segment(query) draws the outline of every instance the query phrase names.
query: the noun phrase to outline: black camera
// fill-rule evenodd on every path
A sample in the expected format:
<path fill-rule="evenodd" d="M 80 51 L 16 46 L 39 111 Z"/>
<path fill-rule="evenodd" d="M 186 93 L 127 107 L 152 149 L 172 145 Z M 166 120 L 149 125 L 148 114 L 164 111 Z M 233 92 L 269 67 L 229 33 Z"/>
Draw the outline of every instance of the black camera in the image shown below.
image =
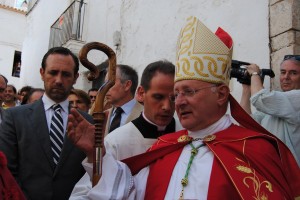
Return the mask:
<path fill-rule="evenodd" d="M 230 78 L 237 78 L 237 81 L 241 83 L 241 84 L 245 84 L 250 85 L 251 83 L 251 77 L 248 72 L 246 68 L 241 68 L 241 66 L 250 65 L 250 63 L 245 62 L 236 60 L 232 60 L 232 62 L 230 74 Z M 259 76 L 261 77 L 262 82 L 264 81 L 264 77 L 267 75 L 273 78 L 275 75 L 272 69 L 261 69 L 260 72 Z"/>

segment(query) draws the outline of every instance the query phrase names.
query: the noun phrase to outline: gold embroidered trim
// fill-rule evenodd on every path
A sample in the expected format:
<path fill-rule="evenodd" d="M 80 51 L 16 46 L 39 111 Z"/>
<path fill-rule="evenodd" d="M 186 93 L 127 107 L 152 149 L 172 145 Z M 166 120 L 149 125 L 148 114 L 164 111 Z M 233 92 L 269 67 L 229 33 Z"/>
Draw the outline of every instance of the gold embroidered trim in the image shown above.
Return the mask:
<path fill-rule="evenodd" d="M 243 184 L 247 186 L 247 188 L 252 189 L 249 187 L 253 186 L 253 189 L 256 196 L 253 198 L 256 200 L 266 200 L 268 199 L 268 195 L 263 191 L 261 190 L 264 188 L 262 188 L 265 184 L 266 191 L 273 192 L 272 185 L 269 181 L 266 180 L 262 181 L 259 178 L 256 174 L 254 169 L 252 169 L 249 167 L 242 164 L 238 164 L 236 167 L 237 170 L 243 173 L 248 174 L 250 175 L 243 178 Z M 240 159 L 236 158 L 237 160 L 241 161 Z"/>

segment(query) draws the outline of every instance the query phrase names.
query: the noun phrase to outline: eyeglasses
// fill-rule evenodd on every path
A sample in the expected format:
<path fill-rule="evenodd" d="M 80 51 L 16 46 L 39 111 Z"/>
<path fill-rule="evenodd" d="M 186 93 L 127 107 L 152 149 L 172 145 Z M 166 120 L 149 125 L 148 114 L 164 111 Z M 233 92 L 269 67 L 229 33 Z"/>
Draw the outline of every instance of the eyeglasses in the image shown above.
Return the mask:
<path fill-rule="evenodd" d="M 91 99 L 95 98 L 96 100 L 96 96 L 90 96 Z"/>
<path fill-rule="evenodd" d="M 291 60 L 289 59 L 294 60 L 300 61 L 300 55 L 285 55 L 283 60 L 285 61 L 286 60 Z"/>
<path fill-rule="evenodd" d="M 215 87 L 218 85 L 212 85 L 210 86 L 197 89 L 193 89 L 189 88 L 185 89 L 182 91 L 176 91 L 174 95 L 170 96 L 169 97 L 172 102 L 176 102 L 175 101 L 179 96 L 180 95 L 184 96 L 185 97 L 193 97 L 195 94 L 196 93 L 201 90 L 203 90 L 209 88 Z"/>

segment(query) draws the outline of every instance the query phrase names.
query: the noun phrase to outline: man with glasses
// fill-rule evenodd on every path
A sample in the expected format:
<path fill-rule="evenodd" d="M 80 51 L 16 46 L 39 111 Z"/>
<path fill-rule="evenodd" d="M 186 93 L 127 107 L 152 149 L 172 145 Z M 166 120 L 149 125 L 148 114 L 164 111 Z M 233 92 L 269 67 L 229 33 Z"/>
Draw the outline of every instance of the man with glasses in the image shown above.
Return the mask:
<path fill-rule="evenodd" d="M 300 97 L 300 55 L 286 55 L 283 60 L 280 66 L 280 84 L 282 91 L 271 91 L 264 89 L 262 80 L 258 74 L 260 73 L 260 68 L 254 64 L 247 66 L 247 70 L 251 77 L 251 85 L 243 85 L 243 94 L 241 100 L 241 106 L 251 115 L 251 111 L 250 102 L 258 110 L 252 114 L 252 117 L 265 128 L 284 142 L 289 147 L 300 167 L 300 105 L 299 101 Z"/>
<path fill-rule="evenodd" d="M 293 199 L 300 196 L 300 171 L 291 153 L 277 138 L 273 137 L 243 111 L 235 100 L 230 94 L 229 83 L 229 76 L 233 43 L 230 36 L 226 32 L 219 28 L 215 34 L 211 31 L 195 17 L 189 17 L 179 37 L 176 61 L 176 68 L 174 88 L 174 96 L 170 98 L 175 101 L 175 108 L 180 121 L 185 130 L 180 131 L 159 137 L 157 141 L 146 153 L 124 160 L 125 164 L 115 160 L 108 151 L 103 158 L 103 165 L 102 176 L 98 184 L 79 199 L 218 199 Z M 82 118 L 70 115 L 68 127 L 69 134 L 82 134 L 85 130 L 90 129 Z M 225 114 L 230 101 L 231 113 L 239 123 L 252 129 L 247 129 L 233 124 L 229 115 Z M 87 172 L 91 170 L 91 163 L 83 163 Z"/>
<path fill-rule="evenodd" d="M 91 104 L 93 104 L 95 102 L 98 90 L 97 88 L 92 88 L 88 90 L 88 94 L 91 100 Z"/>

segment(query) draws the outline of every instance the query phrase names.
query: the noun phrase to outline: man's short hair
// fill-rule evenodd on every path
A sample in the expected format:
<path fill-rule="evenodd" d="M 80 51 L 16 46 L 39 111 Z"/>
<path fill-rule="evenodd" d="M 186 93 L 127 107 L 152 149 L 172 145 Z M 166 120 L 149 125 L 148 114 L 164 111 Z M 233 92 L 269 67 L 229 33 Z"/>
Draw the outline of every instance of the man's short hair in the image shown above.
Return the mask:
<path fill-rule="evenodd" d="M 17 94 L 17 91 L 14 85 L 10 84 L 8 84 L 7 87 L 11 87 L 13 90 L 14 94 Z"/>
<path fill-rule="evenodd" d="M 157 73 L 162 73 L 166 75 L 170 75 L 174 76 L 175 74 L 175 66 L 170 62 L 166 60 L 160 60 L 162 61 L 157 61 L 149 64 L 144 70 L 141 79 L 141 86 L 145 89 L 143 90 L 148 91 L 150 88 L 150 83 L 152 79 L 155 75 Z"/>
<path fill-rule="evenodd" d="M 8 83 L 8 81 L 6 77 L 4 75 L 0 74 L 1 78 L 2 76 L 6 84 Z"/>
<path fill-rule="evenodd" d="M 131 85 L 130 91 L 133 97 L 135 94 L 135 93 L 138 83 L 138 75 L 136 71 L 131 67 L 127 65 L 119 64 L 117 66 L 118 70 L 119 68 L 120 74 L 120 79 L 121 83 L 125 83 L 128 79 L 129 80 L 132 82 L 132 87 Z"/>
<path fill-rule="evenodd" d="M 88 95 L 91 91 L 95 91 L 98 92 L 98 89 L 96 88 L 92 88 L 88 90 Z"/>
<path fill-rule="evenodd" d="M 22 92 L 27 92 L 27 94 L 30 90 L 34 89 L 30 86 L 25 86 L 21 88 L 18 93 L 19 93 L 21 96 Z"/>
<path fill-rule="evenodd" d="M 24 96 L 22 101 L 21 104 L 22 105 L 27 104 L 34 92 L 45 92 L 45 90 L 41 88 L 31 88 L 31 90 Z"/>
<path fill-rule="evenodd" d="M 300 55 L 285 55 L 283 61 L 288 60 L 295 60 L 300 61 Z"/>
<path fill-rule="evenodd" d="M 58 54 L 67 55 L 65 56 L 71 55 L 75 64 L 74 69 L 74 74 L 77 74 L 79 70 L 79 61 L 76 55 L 70 50 L 64 47 L 54 47 L 50 49 L 49 49 L 47 53 L 44 56 L 42 60 L 42 61 L 41 65 L 44 70 L 45 70 L 46 66 L 46 61 L 49 55 Z"/>
<path fill-rule="evenodd" d="M 80 97 L 83 102 L 85 104 L 89 107 L 91 104 L 91 100 L 89 96 L 85 91 L 78 89 L 73 89 L 71 90 L 69 95 L 72 94 L 76 95 L 79 99 Z"/>
<path fill-rule="evenodd" d="M 284 62 L 288 60 L 292 62 L 296 65 L 300 67 L 300 55 L 285 55 L 281 63 L 280 64 L 281 67 L 283 63 Z"/>

